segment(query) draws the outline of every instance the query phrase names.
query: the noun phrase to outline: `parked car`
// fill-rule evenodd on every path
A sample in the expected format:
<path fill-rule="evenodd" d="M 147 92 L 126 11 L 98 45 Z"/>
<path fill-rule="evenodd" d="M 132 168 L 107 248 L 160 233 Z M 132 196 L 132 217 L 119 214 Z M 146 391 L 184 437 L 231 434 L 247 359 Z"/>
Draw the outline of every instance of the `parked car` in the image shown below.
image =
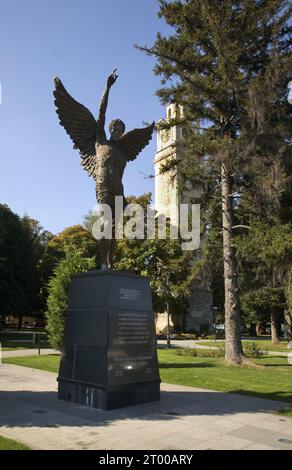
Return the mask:
<path fill-rule="evenodd" d="M 225 339 L 225 325 L 223 324 L 216 324 L 218 325 L 214 325 L 216 339 Z"/>
<path fill-rule="evenodd" d="M 219 332 L 223 331 L 224 333 L 225 329 L 225 325 L 223 324 L 217 324 L 216 326 L 215 324 L 215 330 L 217 331 L 221 331 Z"/>

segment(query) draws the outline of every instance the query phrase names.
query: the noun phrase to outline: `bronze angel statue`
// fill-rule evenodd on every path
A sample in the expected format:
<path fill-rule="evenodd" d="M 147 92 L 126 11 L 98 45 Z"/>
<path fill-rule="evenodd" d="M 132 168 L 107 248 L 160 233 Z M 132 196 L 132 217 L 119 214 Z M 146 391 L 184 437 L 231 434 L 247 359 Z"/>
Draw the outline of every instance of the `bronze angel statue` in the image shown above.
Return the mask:
<path fill-rule="evenodd" d="M 96 183 L 96 195 L 98 204 L 108 204 L 112 212 L 112 225 L 113 229 L 112 238 L 100 240 L 101 258 L 103 267 L 111 268 L 115 241 L 115 196 L 122 196 L 126 205 L 122 180 L 125 167 L 128 161 L 134 160 L 151 139 L 154 127 L 154 121 L 150 126 L 125 133 L 125 125 L 121 119 L 115 119 L 109 123 L 110 138 L 108 139 L 104 130 L 108 100 L 110 89 L 118 77 L 115 69 L 108 77 L 101 101 L 97 121 L 89 110 L 70 96 L 59 78 L 55 78 L 55 87 L 54 94 L 56 107 L 60 122 L 73 141 L 75 149 L 79 149 L 81 157 L 81 163 L 88 174 L 94 178 Z"/>

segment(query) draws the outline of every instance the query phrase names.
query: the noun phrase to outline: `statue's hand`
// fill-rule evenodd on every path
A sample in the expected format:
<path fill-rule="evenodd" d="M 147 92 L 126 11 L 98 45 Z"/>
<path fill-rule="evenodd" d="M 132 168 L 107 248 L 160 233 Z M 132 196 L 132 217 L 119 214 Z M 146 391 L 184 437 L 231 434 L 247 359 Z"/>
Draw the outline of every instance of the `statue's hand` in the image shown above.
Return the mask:
<path fill-rule="evenodd" d="M 119 76 L 115 73 L 117 69 L 113 69 L 115 70 L 108 76 L 107 81 L 107 86 L 111 87 L 116 81 L 118 77 Z"/>

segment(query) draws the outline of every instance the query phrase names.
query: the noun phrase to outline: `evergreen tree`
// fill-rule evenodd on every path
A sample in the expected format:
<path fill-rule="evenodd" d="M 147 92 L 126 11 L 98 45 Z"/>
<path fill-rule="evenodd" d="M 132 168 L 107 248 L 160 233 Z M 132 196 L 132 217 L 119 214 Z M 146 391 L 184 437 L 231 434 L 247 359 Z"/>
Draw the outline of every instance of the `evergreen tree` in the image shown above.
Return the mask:
<path fill-rule="evenodd" d="M 71 249 L 67 251 L 65 258 L 61 260 L 54 270 L 54 275 L 49 282 L 49 294 L 47 302 L 47 307 L 46 318 L 47 322 L 46 329 L 48 334 L 48 338 L 51 346 L 56 349 L 61 350 L 63 344 L 64 326 L 68 305 L 68 301 L 70 282 L 73 275 L 92 270 L 95 268 L 95 262 L 94 258 L 85 258 L 76 250 Z"/>
<path fill-rule="evenodd" d="M 45 281 L 43 277 L 43 263 L 44 257 L 48 243 L 53 237 L 51 233 L 43 228 L 37 220 L 31 219 L 28 215 L 24 215 L 21 220 L 28 239 L 28 249 L 25 254 L 26 258 L 25 264 L 31 264 L 33 267 L 30 278 L 27 281 L 28 289 L 31 300 L 31 310 L 30 314 L 34 314 L 37 316 L 43 315 L 46 305 L 46 298 Z"/>
<path fill-rule="evenodd" d="M 285 303 L 283 299 L 285 292 L 287 296 L 286 303 L 288 306 L 289 288 L 289 270 L 291 270 L 292 260 L 292 224 L 284 224 L 276 223 L 272 225 L 255 220 L 251 223 L 250 228 L 247 233 L 239 235 L 236 239 L 237 252 L 239 257 L 241 267 L 240 284 L 242 291 L 246 292 L 245 299 L 252 299 L 254 316 L 252 317 L 256 320 L 256 311 L 258 314 L 258 321 L 262 321 L 263 315 L 267 319 L 264 310 L 270 315 L 272 338 L 272 343 L 278 343 L 280 340 L 280 331 L 279 324 L 283 319 L 283 314 Z M 287 324 L 291 324 L 289 309 L 286 309 L 285 319 Z M 270 307 L 268 301 L 270 298 Z"/>
<path fill-rule="evenodd" d="M 263 287 L 249 292 L 245 295 L 242 296 L 242 308 L 245 315 L 251 323 L 257 322 L 265 324 L 270 321 L 271 323 L 271 329 L 272 343 L 276 344 L 280 342 L 281 330 L 281 321 L 283 317 L 285 302 L 284 292 L 282 288 L 273 288 Z"/>
<path fill-rule="evenodd" d="M 18 316 L 18 328 L 22 327 L 22 316 L 39 314 L 41 309 L 42 304 L 40 296 L 40 274 L 39 269 L 40 263 L 48 233 L 43 231 L 38 222 L 25 216 L 21 219 L 18 215 L 13 213 L 7 205 L 0 205 L 0 314 L 4 316 L 12 315 Z"/>
<path fill-rule="evenodd" d="M 48 294 L 48 282 L 53 273 L 54 269 L 62 258 L 64 259 L 68 250 L 76 250 L 82 252 L 83 256 L 89 258 L 94 257 L 97 270 L 100 266 L 99 242 L 95 240 L 90 231 L 79 225 L 77 225 L 66 228 L 56 236 L 50 238 L 46 246 L 45 252 L 40 267 L 42 279 L 42 289 L 44 292 L 44 297 L 47 298 Z"/>
<path fill-rule="evenodd" d="M 271 161 L 281 174 L 289 151 L 289 120 L 291 116 L 286 98 L 291 62 L 289 51 L 289 35 L 292 29 L 288 24 L 290 14 L 287 2 L 283 0 L 260 1 L 256 0 L 199 0 L 173 1 L 159 0 L 160 10 L 159 14 L 173 30 L 167 38 L 158 34 L 154 46 L 139 48 L 156 59 L 155 73 L 162 77 L 162 87 L 157 93 L 163 102 L 176 102 L 184 106 L 185 116 L 179 122 L 188 121 L 194 123 L 189 136 L 185 140 L 189 150 L 189 156 L 184 163 L 178 162 L 184 168 L 186 177 L 195 185 L 200 180 L 203 187 L 207 187 L 208 193 L 202 199 L 202 212 L 205 207 L 206 230 L 210 232 L 210 221 L 221 204 L 225 301 L 226 362 L 238 364 L 246 361 L 242 350 L 237 260 L 234 239 L 238 227 L 237 216 L 241 194 L 250 182 L 260 178 L 264 169 L 269 170 L 269 177 L 264 182 L 272 181 L 273 173 Z"/>

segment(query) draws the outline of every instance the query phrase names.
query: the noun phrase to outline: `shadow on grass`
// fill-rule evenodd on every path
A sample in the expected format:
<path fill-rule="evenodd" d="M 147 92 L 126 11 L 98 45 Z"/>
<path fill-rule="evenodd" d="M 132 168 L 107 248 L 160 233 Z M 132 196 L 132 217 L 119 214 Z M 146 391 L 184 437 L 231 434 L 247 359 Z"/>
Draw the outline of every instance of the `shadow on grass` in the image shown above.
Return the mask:
<path fill-rule="evenodd" d="M 265 364 L 267 363 L 261 364 L 260 362 L 256 362 L 257 364 L 262 366 L 265 367 L 277 367 L 288 368 L 290 367 L 291 369 L 291 365 L 289 363 L 285 364 L 276 364 L 270 363 L 272 364 Z"/>
<path fill-rule="evenodd" d="M 192 369 L 199 368 L 210 368 L 215 367 L 218 365 L 216 364 L 203 362 L 199 363 L 166 363 L 160 362 L 159 364 L 159 368 L 164 369 L 177 369 L 184 368 L 182 369 L 188 368 Z"/>
<path fill-rule="evenodd" d="M 232 390 L 227 393 L 229 393 L 242 395 L 251 397 L 262 398 L 268 400 L 282 401 L 287 402 L 292 404 L 292 389 L 288 390 L 284 390 L 271 392 L 260 392 L 250 391 L 239 389 L 237 390 Z"/>

